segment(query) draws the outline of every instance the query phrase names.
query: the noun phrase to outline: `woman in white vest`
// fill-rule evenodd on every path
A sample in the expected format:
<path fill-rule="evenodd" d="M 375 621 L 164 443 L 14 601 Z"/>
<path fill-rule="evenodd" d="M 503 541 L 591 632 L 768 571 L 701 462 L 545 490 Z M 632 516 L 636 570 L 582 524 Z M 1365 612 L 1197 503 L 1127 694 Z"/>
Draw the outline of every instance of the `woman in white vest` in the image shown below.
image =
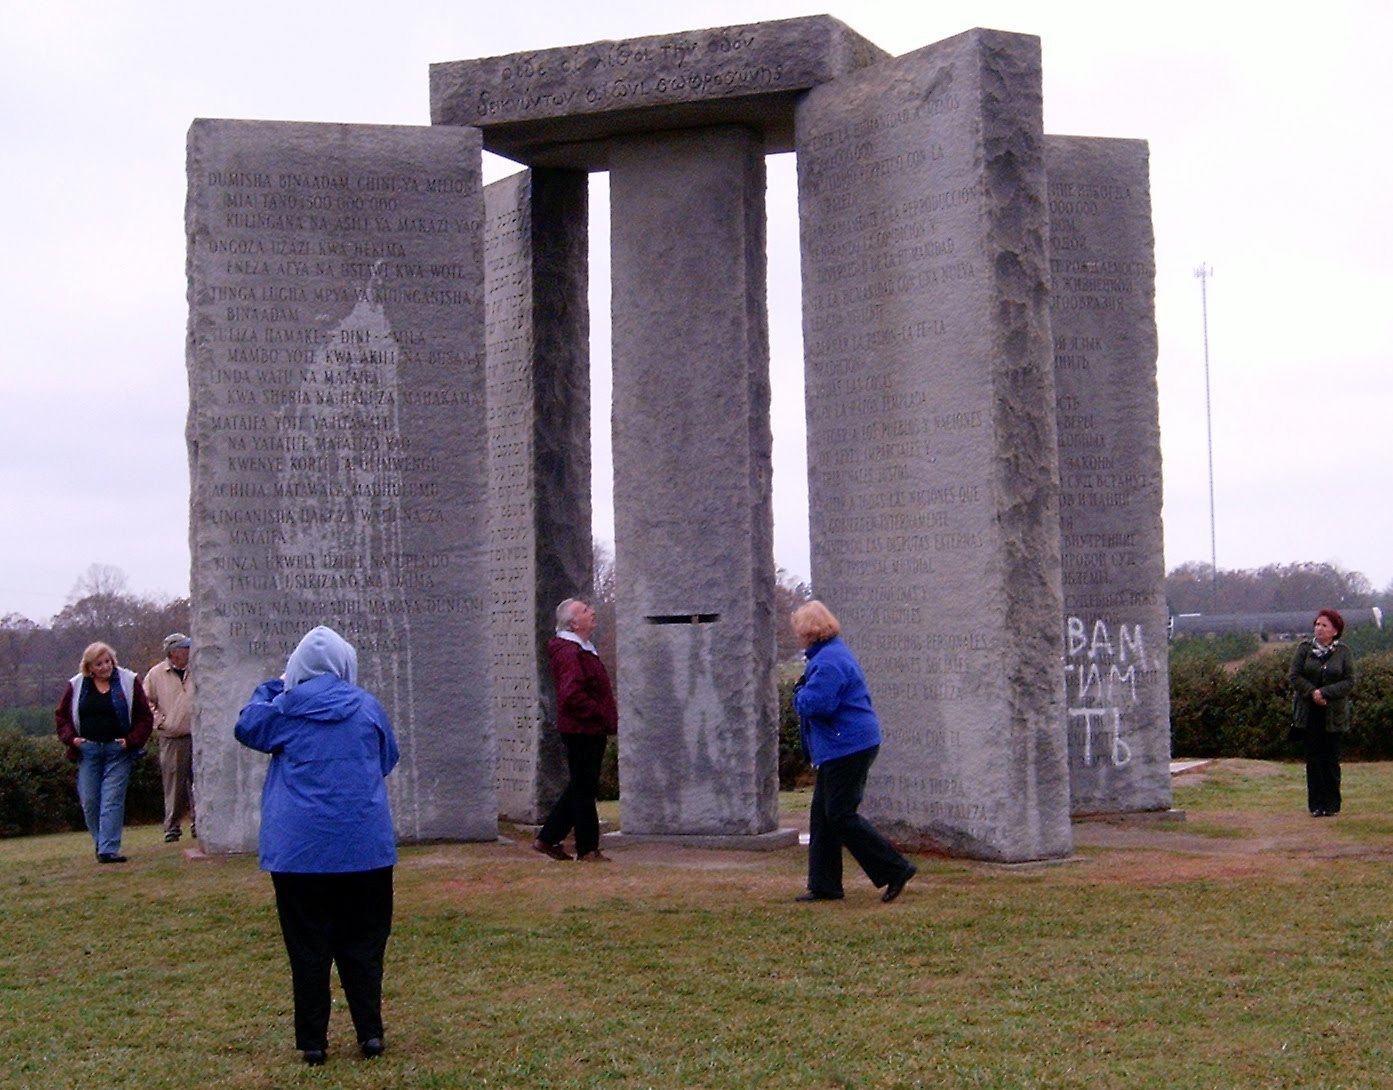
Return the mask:
<path fill-rule="evenodd" d="M 87 827 L 93 838 L 98 863 L 126 863 L 121 847 L 127 789 L 134 757 L 152 734 L 153 716 L 137 674 L 118 665 L 114 650 L 104 642 L 93 642 L 83 652 L 78 673 L 69 679 L 55 712 L 56 733 L 67 748 L 68 759 L 78 763 L 78 793 Z"/>

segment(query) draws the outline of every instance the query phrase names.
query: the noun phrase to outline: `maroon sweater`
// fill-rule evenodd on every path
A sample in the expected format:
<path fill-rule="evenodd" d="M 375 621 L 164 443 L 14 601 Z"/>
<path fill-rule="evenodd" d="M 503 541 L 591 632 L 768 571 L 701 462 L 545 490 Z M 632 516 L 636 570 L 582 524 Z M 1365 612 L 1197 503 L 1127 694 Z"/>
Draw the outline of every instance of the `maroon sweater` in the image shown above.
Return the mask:
<path fill-rule="evenodd" d="M 571 640 L 556 636 L 548 642 L 548 653 L 557 696 L 557 727 L 560 732 L 596 735 L 616 734 L 618 721 L 617 705 L 607 672 L 600 658 Z"/>

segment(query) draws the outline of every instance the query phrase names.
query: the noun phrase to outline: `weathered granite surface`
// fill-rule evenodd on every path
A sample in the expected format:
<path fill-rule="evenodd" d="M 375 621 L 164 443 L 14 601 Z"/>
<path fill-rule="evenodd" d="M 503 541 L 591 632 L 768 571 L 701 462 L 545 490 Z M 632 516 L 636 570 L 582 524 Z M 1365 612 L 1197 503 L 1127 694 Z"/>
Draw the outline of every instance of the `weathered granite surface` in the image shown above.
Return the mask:
<path fill-rule="evenodd" d="M 794 102 L 800 92 L 888 55 L 831 16 L 808 17 L 534 51 L 431 65 L 431 114 L 434 125 L 475 125 L 484 131 L 485 148 L 528 164 L 606 169 L 606 140 L 615 136 L 735 123 L 762 133 L 766 152 L 790 150 Z"/>
<path fill-rule="evenodd" d="M 1045 174 L 1039 43 L 1034 37 L 976 30 L 814 88 L 798 108 L 797 133 L 804 286 L 812 578 L 866 669 L 885 738 L 863 811 L 899 841 L 986 859 L 1016 861 L 1064 856 L 1071 850 L 1068 767 L 1064 731 L 1057 467 L 1049 319 Z"/>
<path fill-rule="evenodd" d="M 1064 136 L 1046 137 L 1050 221 L 1051 304 L 1061 473 L 1061 530 L 1066 639 L 1065 658 L 1072 808 L 1076 814 L 1166 810 L 1171 804 L 1169 695 L 1163 549 L 1161 456 L 1156 377 L 1157 339 L 1154 311 L 1154 253 L 1149 191 L 1149 152 L 1145 141 Z"/>
<path fill-rule="evenodd" d="M 620 714 L 619 756 L 625 834 L 750 835 L 768 833 L 777 826 L 777 728 L 774 668 L 771 448 L 764 244 L 764 166 L 762 142 L 753 130 L 730 126 L 617 140 L 611 158 L 614 473 Z"/>
<path fill-rule="evenodd" d="M 491 643 L 499 759 L 498 782 L 500 815 L 511 821 L 540 824 L 567 781 L 565 753 L 555 729 L 555 700 L 545 647 L 554 627 L 556 606 L 567 597 L 587 597 L 592 583 L 588 273 L 588 177 L 582 173 L 541 168 L 515 174 L 486 187 L 487 380 L 490 483 Z"/>
<path fill-rule="evenodd" d="M 319 622 L 334 626 L 359 649 L 360 683 L 383 701 L 401 742 L 402 763 L 388 781 L 399 838 L 493 839 L 497 832 L 485 542 L 487 479 L 484 397 L 482 208 L 479 134 L 461 129 L 199 120 L 189 130 L 187 215 L 190 317 L 188 339 L 193 654 L 198 680 L 194 733 L 200 840 L 212 852 L 254 849 L 265 758 L 239 747 L 231 733 L 237 712 L 259 681 L 278 674 L 302 633 Z"/>

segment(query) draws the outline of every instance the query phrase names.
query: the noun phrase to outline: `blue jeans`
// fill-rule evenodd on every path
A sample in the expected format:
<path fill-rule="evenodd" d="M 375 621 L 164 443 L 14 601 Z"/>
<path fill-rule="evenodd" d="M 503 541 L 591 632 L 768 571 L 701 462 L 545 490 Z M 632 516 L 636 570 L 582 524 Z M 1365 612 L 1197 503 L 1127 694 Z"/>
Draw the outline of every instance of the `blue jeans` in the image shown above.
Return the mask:
<path fill-rule="evenodd" d="M 79 749 L 80 757 L 77 779 L 78 793 L 87 827 L 93 838 L 98 854 L 120 854 L 127 789 L 132 767 L 131 754 L 117 742 L 100 743 L 87 741 Z"/>

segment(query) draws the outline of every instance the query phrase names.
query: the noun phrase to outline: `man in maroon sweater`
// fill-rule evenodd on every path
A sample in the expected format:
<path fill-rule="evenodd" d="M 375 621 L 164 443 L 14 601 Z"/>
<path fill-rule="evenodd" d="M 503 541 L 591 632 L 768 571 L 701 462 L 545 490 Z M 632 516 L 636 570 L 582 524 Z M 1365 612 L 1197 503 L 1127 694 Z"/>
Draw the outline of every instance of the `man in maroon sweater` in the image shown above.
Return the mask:
<path fill-rule="evenodd" d="M 557 726 L 567 753 L 569 781 L 533 843 L 534 849 L 556 860 L 571 859 L 560 842 L 574 828 L 576 857 L 581 861 L 608 862 L 599 848 L 599 823 L 596 805 L 601 769 L 608 736 L 617 733 L 618 713 L 610 678 L 590 639 L 596 625 L 596 613 L 585 601 L 568 598 L 557 607 L 557 634 L 548 642 L 548 653 L 555 686 Z"/>

